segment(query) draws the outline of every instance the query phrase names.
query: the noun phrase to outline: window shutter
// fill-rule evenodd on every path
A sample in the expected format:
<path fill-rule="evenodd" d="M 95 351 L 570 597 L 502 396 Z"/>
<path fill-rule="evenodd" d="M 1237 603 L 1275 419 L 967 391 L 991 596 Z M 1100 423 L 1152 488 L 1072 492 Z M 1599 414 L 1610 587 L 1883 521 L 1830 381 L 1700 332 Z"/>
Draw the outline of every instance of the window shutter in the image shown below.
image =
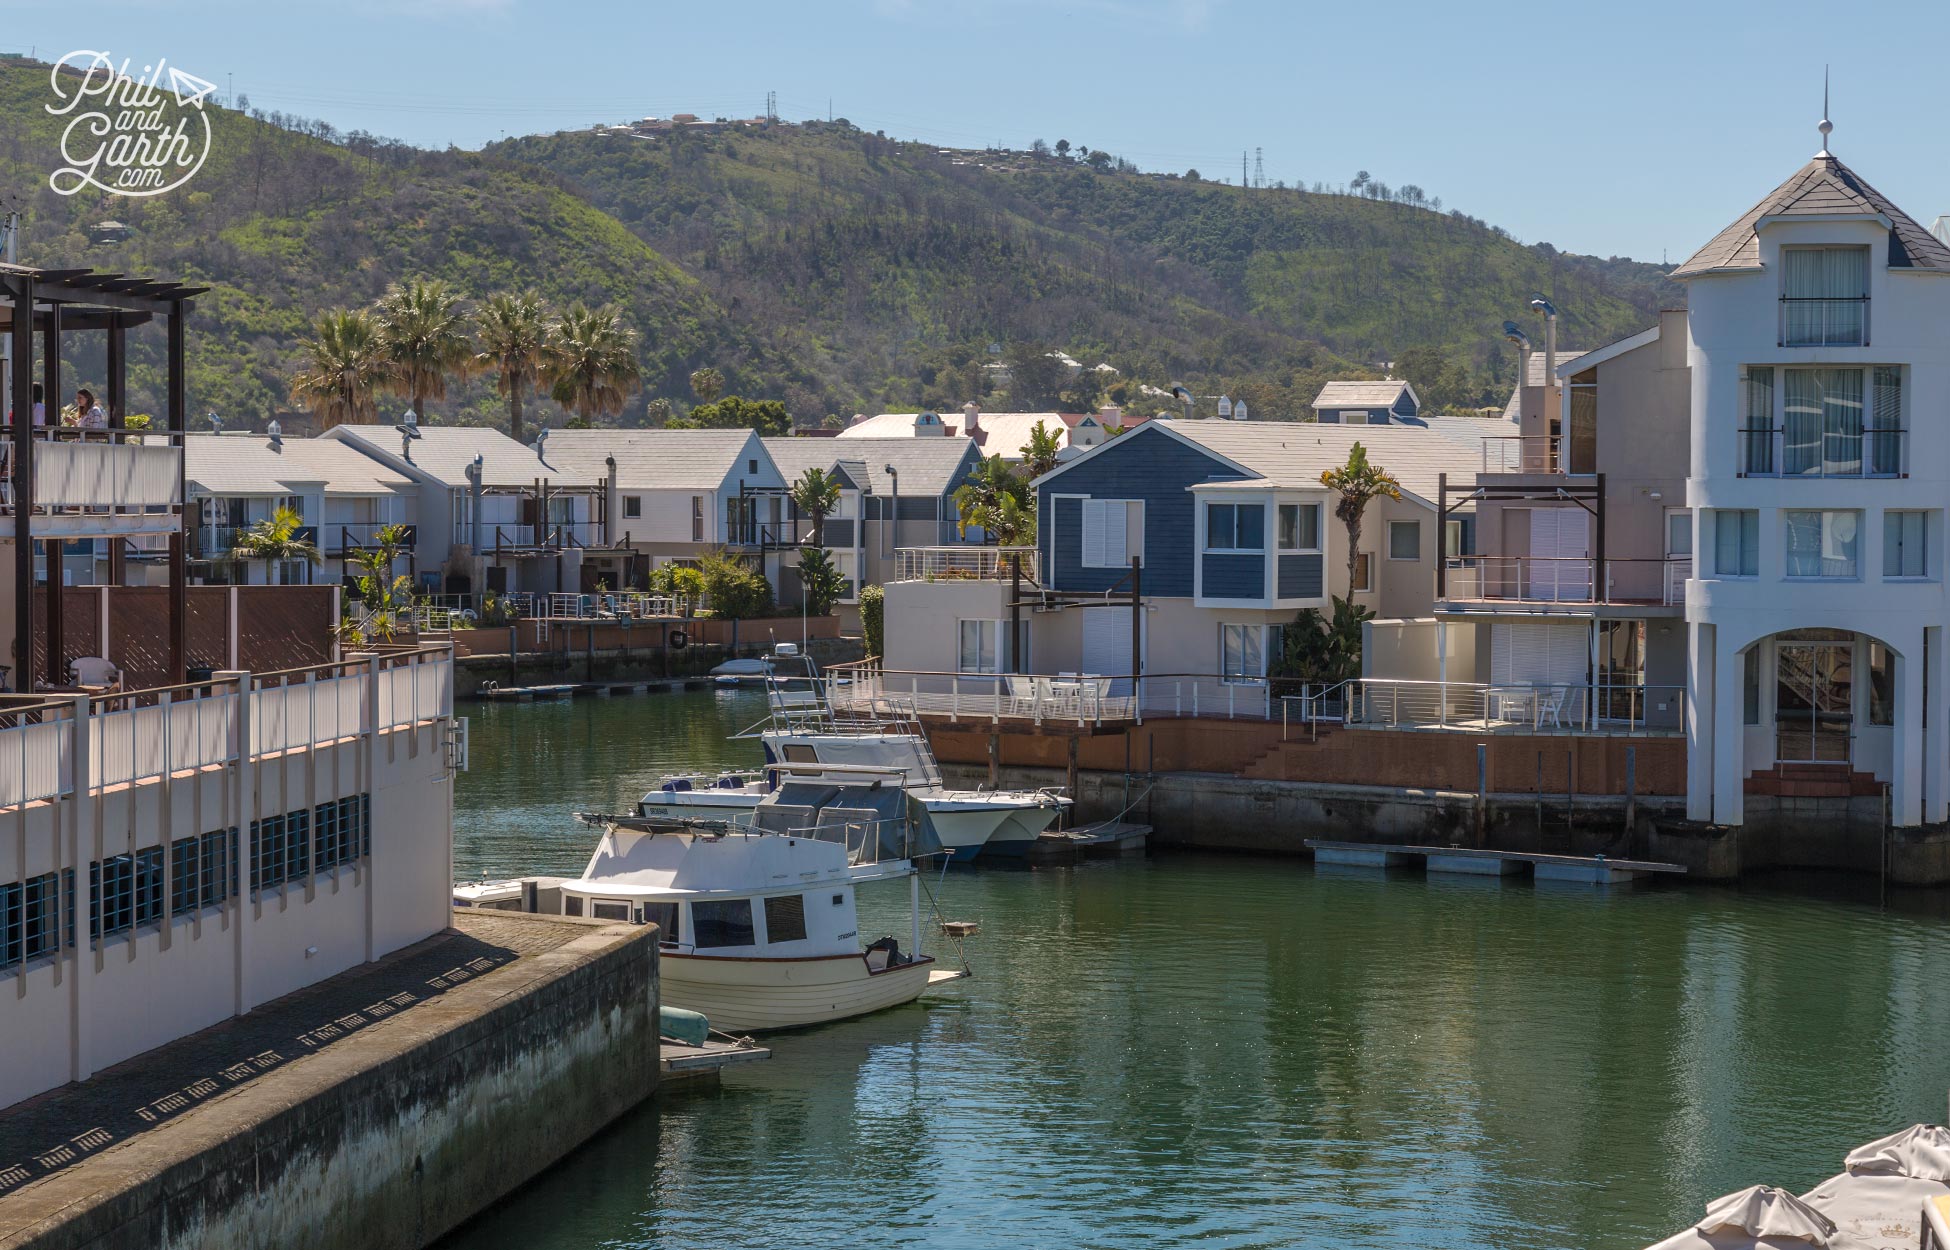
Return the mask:
<path fill-rule="evenodd" d="M 1127 508 L 1124 501 L 1102 501 L 1103 534 L 1102 567 L 1120 567 L 1128 563 Z"/>
<path fill-rule="evenodd" d="M 1081 562 L 1084 567 L 1100 567 L 1104 564 L 1105 544 L 1105 521 L 1103 500 L 1087 499 L 1082 502 L 1083 531 L 1082 535 Z"/>

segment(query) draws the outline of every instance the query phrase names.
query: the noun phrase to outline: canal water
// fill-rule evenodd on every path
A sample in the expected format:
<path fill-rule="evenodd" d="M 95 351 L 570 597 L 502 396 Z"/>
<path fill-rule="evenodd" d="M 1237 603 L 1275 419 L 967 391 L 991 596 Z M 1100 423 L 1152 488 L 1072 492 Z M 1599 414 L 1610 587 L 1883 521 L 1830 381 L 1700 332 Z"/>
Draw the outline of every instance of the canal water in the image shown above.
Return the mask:
<path fill-rule="evenodd" d="M 981 923 L 966 952 L 976 975 L 925 1004 L 772 1039 L 775 1059 L 728 1072 L 717 1090 L 664 1094 L 455 1237 L 468 1248 L 979 1247 L 1638 1247 L 1693 1220 L 1706 1199 L 1761 1180 L 1801 1191 L 1835 1170 L 1848 1147 L 1916 1121 L 1941 1121 L 1950 1084 L 1950 996 L 1929 970 L 1950 967 L 1950 926 L 1933 895 L 1879 907 L 1875 891 L 1804 878 L 1738 888 L 1691 885 L 1618 890 L 1317 869 L 1301 861 L 1163 853 L 1144 860 L 1035 871 L 954 867 L 940 887 L 944 915 Z M 756 762 L 756 744 L 724 739 L 763 715 L 758 695 L 704 693 L 472 709 L 472 770 L 459 785 L 456 858 L 462 873 L 578 872 L 593 836 L 567 817 L 575 806 L 624 809 L 664 770 Z M 906 935 L 905 887 L 863 889 L 863 928 Z"/>

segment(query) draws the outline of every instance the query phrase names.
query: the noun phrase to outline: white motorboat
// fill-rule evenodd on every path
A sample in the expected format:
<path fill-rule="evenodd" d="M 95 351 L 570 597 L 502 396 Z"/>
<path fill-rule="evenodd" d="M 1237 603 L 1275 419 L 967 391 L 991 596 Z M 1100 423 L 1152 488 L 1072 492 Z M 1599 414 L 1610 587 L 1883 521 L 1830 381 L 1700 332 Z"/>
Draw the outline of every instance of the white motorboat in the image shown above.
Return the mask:
<path fill-rule="evenodd" d="M 924 732 L 912 718 L 886 713 L 871 719 L 835 717 L 815 664 L 790 644 L 781 644 L 770 659 L 775 675 L 769 687 L 770 717 L 765 724 L 738 736 L 759 738 L 768 764 L 860 766 L 898 770 L 908 791 L 918 799 L 943 848 L 957 860 L 978 856 L 1022 857 L 1040 834 L 1056 821 L 1071 800 L 1057 792 L 948 789 Z M 686 775 L 666 777 L 639 801 L 638 814 L 646 817 L 739 819 L 765 799 L 769 782 L 762 774 L 725 774 L 709 777 Z"/>
<path fill-rule="evenodd" d="M 930 986 L 968 975 L 965 970 L 947 970 L 921 951 L 920 881 L 913 857 L 933 849 L 914 803 L 891 774 L 862 769 L 804 777 L 787 767 L 749 824 L 600 818 L 605 831 L 581 878 L 530 878 L 456 886 L 455 904 L 658 924 L 661 929 L 660 975 L 663 1003 L 703 1013 L 717 1030 L 740 1033 L 797 1027 L 848 1018 L 912 1001 Z M 854 889 L 864 883 L 908 878 L 913 918 L 907 951 L 890 935 L 866 944 L 860 938 Z"/>

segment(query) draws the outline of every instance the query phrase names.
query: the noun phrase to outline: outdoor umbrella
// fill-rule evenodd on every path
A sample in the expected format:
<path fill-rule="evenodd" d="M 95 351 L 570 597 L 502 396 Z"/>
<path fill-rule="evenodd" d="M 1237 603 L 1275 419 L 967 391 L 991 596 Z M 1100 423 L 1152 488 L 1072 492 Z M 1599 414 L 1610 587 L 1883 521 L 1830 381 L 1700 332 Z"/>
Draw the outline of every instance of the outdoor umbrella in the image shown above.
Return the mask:
<path fill-rule="evenodd" d="M 1769 1186 L 1754 1186 L 1708 1202 L 1704 1218 L 1693 1227 L 1651 1246 L 1646 1250 L 1807 1250 L 1813 1246 L 1829 1250 L 1840 1244 L 1832 1240 L 1837 1226 L 1826 1216 L 1784 1190 Z"/>
<path fill-rule="evenodd" d="M 1920 1245 L 1923 1203 L 1936 1196 L 1950 1195 L 1950 1131 L 1938 1126 L 1918 1125 L 1857 1148 L 1844 1159 L 1844 1171 L 1803 1195 L 1801 1199 L 1834 1222 L 1838 1231 L 1829 1244 L 1835 1250 L 1916 1250 Z"/>

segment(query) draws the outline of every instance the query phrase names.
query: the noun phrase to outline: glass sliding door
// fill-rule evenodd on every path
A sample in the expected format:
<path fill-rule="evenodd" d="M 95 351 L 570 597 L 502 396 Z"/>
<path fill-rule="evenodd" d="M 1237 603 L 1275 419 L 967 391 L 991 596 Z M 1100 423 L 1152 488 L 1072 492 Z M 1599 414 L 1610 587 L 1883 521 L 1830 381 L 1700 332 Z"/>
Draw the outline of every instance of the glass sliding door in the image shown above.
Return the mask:
<path fill-rule="evenodd" d="M 1851 759 L 1854 636 L 1842 631 L 1806 630 L 1781 635 L 1775 646 L 1777 689 L 1776 697 L 1777 759 L 1784 763 L 1847 763 Z"/>

